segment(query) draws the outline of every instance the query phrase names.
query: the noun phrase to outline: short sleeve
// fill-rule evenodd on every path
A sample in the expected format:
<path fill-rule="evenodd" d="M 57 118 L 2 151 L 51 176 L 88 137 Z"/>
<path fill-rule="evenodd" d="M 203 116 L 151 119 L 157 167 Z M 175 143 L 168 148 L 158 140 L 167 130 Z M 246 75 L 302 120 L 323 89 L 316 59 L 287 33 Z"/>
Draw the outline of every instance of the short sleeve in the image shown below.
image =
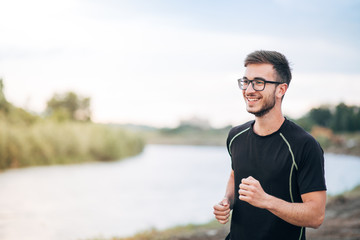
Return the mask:
<path fill-rule="evenodd" d="M 307 142 L 304 144 L 304 148 L 302 152 L 301 158 L 299 162 L 298 169 L 298 183 L 299 189 L 301 194 L 317 191 L 321 191 L 326 190 L 325 176 L 324 163 L 324 156 L 322 148 L 316 140 L 310 137 Z"/>
<path fill-rule="evenodd" d="M 233 133 L 232 135 L 233 130 L 232 128 L 229 132 L 226 142 L 226 146 L 230 157 L 231 162 L 231 166 L 232 170 L 234 170 L 233 163 L 231 155 L 230 143 Z"/>

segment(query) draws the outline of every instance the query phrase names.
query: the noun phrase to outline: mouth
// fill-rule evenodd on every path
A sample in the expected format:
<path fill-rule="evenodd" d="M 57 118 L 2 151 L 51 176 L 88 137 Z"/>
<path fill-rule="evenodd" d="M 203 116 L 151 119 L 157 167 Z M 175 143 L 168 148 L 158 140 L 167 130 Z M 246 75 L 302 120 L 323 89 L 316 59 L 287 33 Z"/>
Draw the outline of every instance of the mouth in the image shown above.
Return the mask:
<path fill-rule="evenodd" d="M 251 102 L 255 102 L 259 100 L 258 98 L 247 98 L 247 101 Z"/>
<path fill-rule="evenodd" d="M 247 101 L 247 102 L 252 103 L 258 102 L 260 99 L 260 97 L 252 96 L 245 96 L 245 97 Z"/>

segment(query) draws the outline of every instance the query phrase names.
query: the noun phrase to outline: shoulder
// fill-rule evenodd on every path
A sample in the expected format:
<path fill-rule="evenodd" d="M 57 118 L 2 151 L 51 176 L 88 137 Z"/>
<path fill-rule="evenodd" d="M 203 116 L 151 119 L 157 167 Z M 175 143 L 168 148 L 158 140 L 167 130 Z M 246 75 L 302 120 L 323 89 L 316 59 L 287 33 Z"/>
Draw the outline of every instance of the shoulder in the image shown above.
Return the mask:
<path fill-rule="evenodd" d="M 286 120 L 286 124 L 285 128 L 282 129 L 281 133 L 286 137 L 294 141 L 299 142 L 305 142 L 309 141 L 311 142 L 316 141 L 312 135 L 311 135 L 301 127 L 295 123 L 290 120 Z"/>
<path fill-rule="evenodd" d="M 250 121 L 249 121 L 241 125 L 236 126 L 232 128 L 229 132 L 228 137 L 228 139 L 231 139 L 237 135 L 247 130 L 249 130 L 254 122 L 254 120 Z"/>
<path fill-rule="evenodd" d="M 322 155 L 323 151 L 320 145 L 312 135 L 306 131 L 301 127 L 295 123 L 289 120 L 287 120 L 286 127 L 280 132 L 292 148 L 296 150 L 301 150 L 302 154 L 318 152 Z"/>
<path fill-rule="evenodd" d="M 249 130 L 254 122 L 254 120 L 252 121 L 250 121 L 238 126 L 233 127 L 229 132 L 226 143 L 229 154 L 231 155 L 231 145 L 235 138 L 242 134 L 243 133 Z"/>

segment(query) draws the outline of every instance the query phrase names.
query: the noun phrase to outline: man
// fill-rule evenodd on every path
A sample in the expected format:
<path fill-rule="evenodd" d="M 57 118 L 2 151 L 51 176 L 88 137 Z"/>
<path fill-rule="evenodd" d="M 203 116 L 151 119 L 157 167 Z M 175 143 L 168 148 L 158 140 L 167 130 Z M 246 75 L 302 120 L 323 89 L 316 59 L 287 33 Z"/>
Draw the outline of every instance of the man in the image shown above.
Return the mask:
<path fill-rule="evenodd" d="M 255 120 L 233 128 L 229 132 L 227 144 L 232 163 L 232 170 L 228 182 L 224 199 L 214 206 L 214 215 L 219 222 L 224 224 L 228 221 L 231 209 L 233 210 L 232 215 L 230 233 L 227 239 L 235 240 L 278 239 L 295 240 L 305 239 L 305 227 L 317 228 L 322 224 L 325 214 L 326 192 L 323 151 L 315 139 L 294 123 L 284 117 L 281 108 L 282 101 L 291 80 L 291 73 L 288 61 L 282 54 L 274 51 L 255 51 L 247 56 L 245 63 L 246 70 L 244 77 L 238 80 L 246 105 L 247 111 L 255 116 Z"/>

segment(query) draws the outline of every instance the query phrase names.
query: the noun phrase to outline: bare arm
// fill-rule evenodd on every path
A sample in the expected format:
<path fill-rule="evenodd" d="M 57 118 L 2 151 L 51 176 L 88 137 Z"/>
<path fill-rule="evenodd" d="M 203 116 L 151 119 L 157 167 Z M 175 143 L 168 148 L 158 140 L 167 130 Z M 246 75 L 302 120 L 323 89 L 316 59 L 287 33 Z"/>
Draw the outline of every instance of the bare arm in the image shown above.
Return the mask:
<path fill-rule="evenodd" d="M 285 221 L 298 226 L 317 228 L 322 224 L 325 214 L 326 195 L 326 191 L 317 191 L 308 193 L 301 195 L 303 203 L 291 203 L 275 197 L 264 192 L 259 182 L 255 178 L 249 177 L 242 180 L 239 191 L 240 199 L 247 202 L 256 207 L 266 209 Z"/>
<path fill-rule="evenodd" d="M 228 181 L 224 198 L 219 203 L 214 205 L 214 210 L 213 212 L 216 218 L 220 223 L 224 224 L 228 222 L 229 220 L 230 212 L 233 206 L 234 196 L 234 171 L 232 170 Z"/>
<path fill-rule="evenodd" d="M 301 195 L 303 203 L 290 203 L 274 197 L 270 195 L 270 200 L 268 203 L 267 209 L 271 212 L 277 216 L 290 223 L 294 225 L 307 227 L 318 228 L 322 223 L 324 219 L 325 213 L 326 191 L 315 191 L 317 192 L 312 192 Z"/>
<path fill-rule="evenodd" d="M 227 198 L 229 201 L 231 210 L 233 208 L 235 193 L 235 187 L 234 172 L 235 171 L 231 170 L 230 176 L 228 181 L 224 198 Z"/>

